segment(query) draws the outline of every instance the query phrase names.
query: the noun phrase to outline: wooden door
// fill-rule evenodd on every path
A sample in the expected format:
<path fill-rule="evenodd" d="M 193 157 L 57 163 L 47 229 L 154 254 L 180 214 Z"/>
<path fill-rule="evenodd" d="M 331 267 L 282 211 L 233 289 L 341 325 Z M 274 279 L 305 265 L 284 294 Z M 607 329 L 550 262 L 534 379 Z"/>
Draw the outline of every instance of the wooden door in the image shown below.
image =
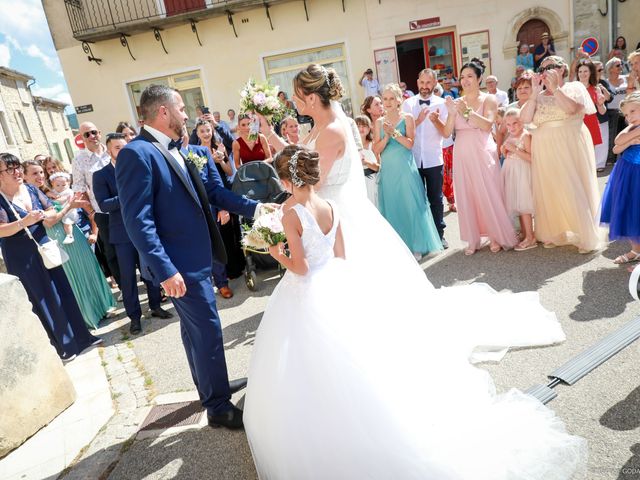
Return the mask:
<path fill-rule="evenodd" d="M 522 25 L 517 35 L 518 46 L 523 43 L 529 44 L 532 54 L 534 47 L 541 43 L 541 35 L 545 32 L 551 34 L 549 27 L 544 21 L 536 18 L 529 20 Z"/>
<path fill-rule="evenodd" d="M 164 0 L 166 11 L 166 15 L 170 16 L 178 14 L 185 13 L 196 10 L 200 10 L 205 8 L 205 0 Z"/>

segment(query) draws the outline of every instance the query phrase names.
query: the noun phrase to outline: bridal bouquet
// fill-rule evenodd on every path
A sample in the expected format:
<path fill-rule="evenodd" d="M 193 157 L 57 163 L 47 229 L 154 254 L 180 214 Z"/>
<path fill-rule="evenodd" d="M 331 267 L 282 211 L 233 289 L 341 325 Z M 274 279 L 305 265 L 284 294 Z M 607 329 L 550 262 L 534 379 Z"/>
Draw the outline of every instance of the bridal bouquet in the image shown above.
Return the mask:
<path fill-rule="evenodd" d="M 251 250 L 256 250 L 261 252 L 266 252 L 270 246 L 286 241 L 282 221 L 282 211 L 280 209 L 266 211 L 257 217 L 251 227 L 246 224 L 242 225 L 244 232 L 242 243 L 245 248 Z"/>
<path fill-rule="evenodd" d="M 280 122 L 287 113 L 286 107 L 277 97 L 279 86 L 274 86 L 267 82 L 262 84 L 250 79 L 240 92 L 241 99 L 240 104 L 241 113 L 246 113 L 250 115 L 255 112 L 264 116 L 269 123 Z M 254 118 L 250 134 L 251 139 L 257 139 L 259 130 L 259 122 Z"/>

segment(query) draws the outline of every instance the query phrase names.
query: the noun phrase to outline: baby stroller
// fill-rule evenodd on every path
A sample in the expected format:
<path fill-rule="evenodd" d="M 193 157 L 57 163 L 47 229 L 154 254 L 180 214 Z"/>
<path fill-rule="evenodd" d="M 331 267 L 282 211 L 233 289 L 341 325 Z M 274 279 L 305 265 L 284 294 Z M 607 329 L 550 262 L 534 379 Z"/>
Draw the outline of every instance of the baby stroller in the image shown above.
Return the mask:
<path fill-rule="evenodd" d="M 288 198 L 288 194 L 281 185 L 277 173 L 271 165 L 262 161 L 255 161 L 242 165 L 237 171 L 232 186 L 232 192 L 265 203 L 282 203 Z M 250 290 L 255 291 L 257 287 L 257 281 L 256 268 L 266 269 L 281 268 L 280 264 L 271 257 L 268 252 L 262 253 L 256 253 L 243 249 L 246 261 L 245 278 L 246 285 Z M 252 219 L 242 217 L 240 222 L 252 225 Z"/>

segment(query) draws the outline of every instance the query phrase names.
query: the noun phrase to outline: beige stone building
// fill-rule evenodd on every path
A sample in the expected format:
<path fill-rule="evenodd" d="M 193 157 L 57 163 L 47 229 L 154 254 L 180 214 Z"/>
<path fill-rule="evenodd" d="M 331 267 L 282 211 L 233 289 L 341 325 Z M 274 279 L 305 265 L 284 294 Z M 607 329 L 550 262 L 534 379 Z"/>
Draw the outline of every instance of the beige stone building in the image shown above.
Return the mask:
<path fill-rule="evenodd" d="M 501 0 L 295 0 L 145 0 L 44 0 L 43 4 L 53 37 L 80 121 L 93 120 L 103 132 L 112 131 L 120 120 L 137 121 L 139 95 L 148 84 L 159 82 L 178 88 L 185 100 L 190 117 L 195 117 L 195 106 L 204 105 L 224 113 L 229 108 L 238 109 L 240 89 L 249 78 L 268 79 L 292 96 L 291 80 L 297 71 L 313 61 L 337 68 L 347 88 L 346 111 L 357 111 L 363 99 L 363 89 L 358 83 L 364 70 L 371 66 L 381 83 L 404 80 L 414 92 L 417 72 L 427 65 L 442 72 L 447 66 L 458 70 L 465 61 L 475 56 L 481 57 L 500 80 L 499 87 L 506 90 L 514 73 L 516 49 L 519 40 L 537 44 L 541 31 L 549 31 L 555 39 L 556 50 L 567 57 L 573 44 L 573 0 L 523 0 L 516 2 Z"/>
<path fill-rule="evenodd" d="M 37 154 L 50 152 L 43 129 L 40 123 L 28 85 L 34 78 L 26 74 L 4 67 L 0 67 L 0 129 L 3 133 L 0 137 L 0 151 L 12 153 L 23 160 L 32 158 Z"/>
<path fill-rule="evenodd" d="M 45 133 L 47 142 L 50 147 L 52 156 L 61 160 L 69 166 L 75 155 L 76 149 L 74 142 L 74 136 L 64 111 L 67 104 L 58 101 L 37 96 L 33 97 L 35 107 L 41 124 Z"/>
<path fill-rule="evenodd" d="M 64 109 L 67 105 L 60 102 L 32 95 L 29 87 L 34 78 L 27 74 L 4 67 L 0 67 L 0 152 L 11 152 L 22 160 L 30 159 L 39 154 L 49 154 L 67 163 L 73 158 L 75 146 L 73 133 L 64 114 Z"/>

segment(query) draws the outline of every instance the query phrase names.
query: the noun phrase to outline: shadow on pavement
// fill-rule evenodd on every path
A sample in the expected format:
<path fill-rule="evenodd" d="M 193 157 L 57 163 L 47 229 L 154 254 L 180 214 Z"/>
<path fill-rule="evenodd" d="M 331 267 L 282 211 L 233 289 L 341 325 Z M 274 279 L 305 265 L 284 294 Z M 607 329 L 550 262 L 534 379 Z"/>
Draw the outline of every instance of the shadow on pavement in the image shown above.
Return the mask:
<path fill-rule="evenodd" d="M 464 282 L 473 281 L 486 283 L 498 291 L 506 289 L 516 292 L 529 291 L 536 291 L 546 284 L 549 280 L 569 270 L 580 266 L 592 260 L 594 255 L 580 255 L 575 247 L 560 247 L 552 249 L 546 249 L 540 247 L 522 252 L 508 251 L 495 254 L 485 248 L 468 257 L 461 251 L 445 256 L 426 267 L 425 271 L 430 281 L 437 287 L 453 285 L 457 282 Z"/>
<path fill-rule="evenodd" d="M 578 297 L 578 301 L 573 312 L 568 315 L 571 319 L 579 321 L 590 321 L 605 318 L 612 318 L 616 317 L 624 312 L 627 304 L 633 301 L 628 291 L 629 274 L 625 270 L 615 267 L 588 271 L 583 274 L 583 294 Z"/>
<path fill-rule="evenodd" d="M 633 430 L 640 427 L 640 387 L 637 387 L 623 400 L 614 405 L 605 412 L 599 420 L 600 424 L 610 429 L 618 431 L 626 431 Z M 640 478 L 640 470 L 638 470 L 638 478 Z"/>
<path fill-rule="evenodd" d="M 100 465 L 99 470 L 103 472 L 99 480 L 138 480 L 143 478 L 149 480 L 214 478 L 218 480 L 251 480 L 257 478 L 245 433 L 241 431 L 234 431 L 205 427 L 197 430 L 189 430 L 169 436 L 124 441 L 86 458 L 74 465 L 69 478 L 76 478 L 84 472 L 96 474 L 96 465 L 105 457 L 113 458 L 113 454 L 120 452 L 120 459 L 109 465 Z"/>
<path fill-rule="evenodd" d="M 241 344 L 253 345 L 257 329 L 264 313 L 259 313 L 229 325 L 223 328 L 223 336 L 225 345 L 225 349 L 231 349 Z"/>
<path fill-rule="evenodd" d="M 640 480 L 640 442 L 631 447 L 631 451 L 634 455 L 629 459 L 621 469 L 617 480 Z"/>

